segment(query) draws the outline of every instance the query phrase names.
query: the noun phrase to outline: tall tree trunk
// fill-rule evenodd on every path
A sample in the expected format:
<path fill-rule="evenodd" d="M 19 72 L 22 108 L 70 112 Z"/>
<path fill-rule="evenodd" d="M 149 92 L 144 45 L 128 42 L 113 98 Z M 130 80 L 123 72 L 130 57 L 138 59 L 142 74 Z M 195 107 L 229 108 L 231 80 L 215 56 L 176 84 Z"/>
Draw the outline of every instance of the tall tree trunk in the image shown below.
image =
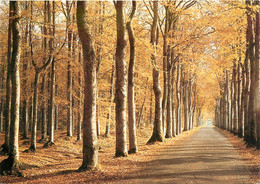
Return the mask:
<path fill-rule="evenodd" d="M 171 63 L 171 49 L 169 45 L 168 44 L 167 55 L 167 64 L 166 62 L 167 68 L 167 86 L 164 87 L 167 88 L 168 93 L 167 96 L 167 112 L 166 110 L 167 118 L 167 123 L 166 136 L 164 137 L 168 138 L 171 138 L 172 136 L 173 129 L 172 126 L 172 81 L 171 74 L 172 76 Z"/>
<path fill-rule="evenodd" d="M 33 118 L 31 134 L 31 139 L 30 143 L 31 142 L 29 150 L 32 151 L 36 151 L 36 144 L 37 128 L 37 117 L 38 113 L 37 109 L 38 105 L 38 85 L 39 77 L 39 73 L 37 70 L 35 74 L 34 85 L 34 89 L 33 106 Z"/>
<path fill-rule="evenodd" d="M 50 130 L 49 141 L 49 145 L 53 145 L 54 143 L 54 129 L 55 121 L 54 123 L 55 113 L 54 99 L 55 89 L 55 63 L 53 60 L 51 70 L 51 88 L 50 105 L 50 118 L 49 116 L 50 120 L 49 119 L 50 123 Z"/>
<path fill-rule="evenodd" d="M 2 101 L 0 104 L 0 133 L 4 132 L 3 131 L 3 125 L 4 121 L 3 118 L 4 104 Z"/>
<path fill-rule="evenodd" d="M 259 44 L 259 33 L 260 29 L 259 18 L 259 12 L 260 11 L 256 12 L 256 24 L 255 22 L 256 27 L 255 32 L 255 72 L 255 84 L 256 82 L 255 91 L 256 89 L 255 94 L 256 95 L 255 98 L 256 98 L 255 105 L 256 123 L 257 129 L 257 142 L 256 146 L 259 151 L 260 148 L 260 96 L 259 98 L 260 91 L 259 86 L 260 88 L 260 83 L 259 85 L 260 79 L 260 74 L 259 69 L 260 71 L 259 60 L 259 49 L 260 51 Z M 259 1 L 257 1 L 257 5 L 259 5 Z"/>
<path fill-rule="evenodd" d="M 256 86 L 257 86 L 255 78 L 255 59 L 253 33 L 253 24 L 252 19 L 250 14 L 248 13 L 247 17 L 249 30 L 248 32 L 249 46 L 249 52 L 250 70 L 250 81 L 251 79 L 250 88 L 249 99 L 248 118 L 248 127 L 249 135 L 248 144 L 251 145 L 255 145 L 256 143 L 256 136 L 255 132 L 256 124 L 255 119 L 256 121 L 255 114 L 255 108 L 256 96 L 259 96 L 259 94 L 255 94 L 256 90 Z"/>
<path fill-rule="evenodd" d="M 153 123 L 153 90 L 151 87 L 151 92 L 150 105 L 150 124 L 152 127 Z"/>
<path fill-rule="evenodd" d="M 12 51 L 11 68 L 11 79 L 12 87 L 11 108 L 11 112 L 10 133 L 9 154 L 9 158 L 15 159 L 14 160 L 13 166 L 19 167 L 16 165 L 19 160 L 19 147 L 18 143 L 19 129 L 19 118 L 20 96 L 20 78 L 19 74 L 20 58 L 20 47 L 21 43 L 20 34 L 20 28 L 19 24 L 20 14 L 20 3 L 15 1 L 13 2 L 9 2 L 13 4 L 13 12 L 14 18 L 12 22 L 13 47 Z"/>
<path fill-rule="evenodd" d="M 82 80 L 81 78 L 82 74 L 82 69 L 80 66 L 79 74 L 78 72 L 79 76 L 78 81 L 79 85 L 78 94 L 79 100 L 78 104 L 79 102 L 79 109 L 78 120 L 77 135 L 77 140 L 81 140 L 82 138 L 81 132 L 82 128 L 82 98 L 81 100 L 82 96 L 81 92 Z M 80 48 L 78 55 L 79 53 L 78 57 L 79 63 L 81 67 L 82 65 L 82 61 L 81 57 L 82 51 Z"/>
<path fill-rule="evenodd" d="M 111 84 L 110 91 L 110 98 L 109 98 L 110 100 L 109 111 L 107 115 L 106 131 L 105 134 L 107 137 L 110 133 L 110 129 L 111 113 L 112 107 L 114 95 L 114 80 L 115 70 L 115 66 L 113 62 L 112 67 L 112 69 L 110 83 Z"/>
<path fill-rule="evenodd" d="M 167 120 L 166 117 L 167 117 L 166 114 L 167 108 L 166 110 L 167 104 L 168 88 L 168 79 L 167 72 L 168 74 L 167 67 L 167 36 L 167 32 L 163 37 L 163 72 L 163 90 L 162 107 L 162 119 L 163 129 L 163 133 L 165 136 L 167 126 L 166 121 Z M 167 25 L 164 26 L 167 27 Z"/>
<path fill-rule="evenodd" d="M 183 100 L 184 108 L 184 131 L 188 131 L 189 119 L 189 114 L 188 110 L 189 112 L 188 108 L 189 110 L 188 99 L 188 94 L 189 96 L 188 88 L 188 84 L 187 80 L 184 84 L 184 97 L 183 95 L 184 101 Z"/>
<path fill-rule="evenodd" d="M 223 128 L 225 131 L 226 127 L 226 103 L 227 105 L 226 96 L 226 83 L 224 83 L 224 87 L 223 98 Z"/>
<path fill-rule="evenodd" d="M 192 86 L 191 79 L 189 79 L 188 86 L 187 90 L 188 88 L 188 130 L 191 130 L 192 122 Z"/>
<path fill-rule="evenodd" d="M 43 97 L 42 98 L 42 107 L 41 111 L 42 115 L 41 124 L 41 135 L 42 135 L 41 139 L 43 142 L 46 138 L 47 132 L 46 115 L 46 102 L 44 93 L 45 91 L 45 75 L 43 75 L 42 80 L 42 85 L 41 89 Z"/>
<path fill-rule="evenodd" d="M 134 68 L 136 51 L 134 30 L 133 31 L 132 24 L 132 20 L 136 10 L 136 1 L 132 1 L 132 11 L 131 13 L 129 22 L 127 22 L 126 27 L 128 32 L 130 48 L 130 55 L 128 71 L 128 118 L 129 138 L 129 149 L 128 153 L 136 153 L 138 149 L 137 146 L 136 132 L 135 111 L 135 100 L 134 96 L 135 92 L 134 87 Z"/>
<path fill-rule="evenodd" d="M 96 168 L 98 163 L 98 148 L 97 144 L 96 123 L 96 100 L 97 90 L 96 67 L 96 58 L 93 40 L 90 30 L 88 19 L 88 10 L 87 3 L 89 2 L 83 1 L 77 1 L 77 24 L 79 37 L 81 41 L 83 50 L 84 81 L 85 83 L 84 92 L 85 96 L 84 101 L 83 127 L 83 160 L 80 170 L 87 170 Z"/>
<path fill-rule="evenodd" d="M 151 137 L 147 143 L 150 143 L 158 141 L 163 142 L 164 140 L 164 136 L 162 124 L 162 91 L 160 85 L 160 73 L 158 69 L 157 68 L 153 68 L 153 88 L 155 96 L 155 115 L 154 124 L 153 133 Z M 153 12 L 154 10 L 153 22 L 151 32 L 151 43 L 154 48 L 156 48 L 157 41 L 156 38 L 158 38 L 157 26 L 158 20 L 158 1 L 153 1 Z M 158 65 L 156 59 L 156 53 L 154 53 L 151 55 L 151 59 L 154 65 L 154 67 L 158 67 Z"/>
<path fill-rule="evenodd" d="M 71 49 L 72 43 L 71 45 L 72 39 L 72 31 L 70 27 L 68 27 L 68 58 L 67 75 L 68 79 L 67 80 L 67 99 L 68 103 L 67 108 L 67 136 L 71 137 L 72 135 L 73 137 L 73 128 L 72 123 L 73 119 L 72 114 L 73 113 L 72 108 L 72 82 L 71 65 L 72 58 L 71 55 Z M 71 20 L 71 16 L 70 13 L 71 13 L 70 9 L 70 5 L 69 1 L 66 1 L 67 11 L 67 26 L 69 25 Z"/>
<path fill-rule="evenodd" d="M 8 35 L 8 43 L 7 62 L 8 65 L 7 69 L 6 86 L 6 94 L 5 113 L 5 143 L 0 147 L 2 148 L 1 153 L 3 154 L 7 154 L 9 149 L 9 138 L 10 124 L 11 116 L 10 118 L 11 108 L 11 67 L 11 63 L 12 55 L 11 57 L 12 51 L 12 29 L 13 11 L 13 3 L 9 3 L 9 16 Z"/>
<path fill-rule="evenodd" d="M 176 136 L 178 127 L 176 125 L 176 111 L 175 94 L 174 86 L 175 82 L 175 73 L 176 67 L 174 62 L 173 64 L 174 60 L 174 53 L 175 52 L 171 51 L 171 64 L 175 66 L 172 67 L 171 82 L 171 90 L 170 94 L 171 93 L 172 109 L 172 133 L 175 138 Z"/>
<path fill-rule="evenodd" d="M 40 67 L 36 65 L 34 59 L 32 59 L 32 63 L 33 66 L 35 71 L 34 86 L 34 92 L 33 97 L 34 95 L 33 102 L 33 110 L 32 108 L 33 114 L 32 128 L 31 135 L 31 139 L 30 148 L 26 151 L 31 151 L 35 152 L 36 150 L 36 146 L 37 128 L 37 123 L 38 109 L 37 111 L 38 105 L 38 84 L 40 75 L 42 71 L 46 70 L 46 69 L 53 61 L 53 51 L 54 50 L 50 49 L 50 53 L 48 58 L 42 63 L 45 63 L 41 66 Z M 33 12 L 32 1 L 31 4 L 31 15 L 30 34 L 30 42 L 31 44 L 32 42 L 32 22 Z M 33 58 L 33 49 L 32 44 L 31 45 L 31 54 L 32 58 Z M 49 0 L 47 3 L 48 7 L 48 12 L 49 10 L 49 2 L 50 4 Z"/>
<path fill-rule="evenodd" d="M 125 60 L 126 54 L 125 25 L 125 17 L 123 9 L 124 5 L 124 1 L 116 1 L 115 4 L 116 12 L 117 34 L 116 60 L 116 115 L 116 156 L 127 156 L 126 132 L 126 105 L 127 85 L 127 77 L 126 64 Z"/>
<path fill-rule="evenodd" d="M 242 119 L 241 104 L 241 91 L 242 93 L 241 86 L 241 62 L 239 62 L 237 68 L 237 79 L 238 91 L 237 93 L 238 97 L 237 95 L 238 107 L 238 137 L 242 137 L 243 135 Z"/>
<path fill-rule="evenodd" d="M 18 143 L 19 135 L 19 117 L 20 95 L 20 79 L 19 75 L 20 55 L 20 46 L 21 42 L 20 37 L 20 33 L 19 20 L 21 15 L 20 14 L 20 2 L 16 1 L 10 1 L 9 4 L 10 2 L 11 11 L 13 8 L 13 15 L 14 17 L 12 21 L 12 31 L 13 41 L 12 52 L 12 56 L 10 64 L 11 74 L 10 72 L 11 78 L 12 87 L 11 102 L 11 113 L 10 132 L 9 153 L 9 157 L 0 164 L 2 168 L 0 168 L 2 174 L 5 172 L 9 172 L 12 174 L 20 174 L 19 170 L 18 172 L 19 166 L 19 147 Z"/>
<path fill-rule="evenodd" d="M 226 72 L 226 129 L 229 130 L 230 130 L 229 126 L 230 124 L 230 120 L 229 116 L 230 118 L 229 111 L 229 105 L 230 107 L 229 98 L 229 73 L 227 69 Z"/>
<path fill-rule="evenodd" d="M 100 125 L 100 121 L 99 117 L 100 111 L 100 105 L 98 95 L 98 89 L 97 92 L 97 96 L 96 103 L 97 101 L 96 112 L 96 124 L 97 136 L 100 136 L 100 127 L 101 129 Z"/>
<path fill-rule="evenodd" d="M 50 93 L 50 112 L 49 116 L 50 128 L 49 142 L 47 144 L 49 145 L 53 145 L 54 143 L 54 129 L 55 121 L 54 123 L 55 107 L 54 103 L 55 87 L 55 61 L 54 57 L 52 62 L 51 69 L 51 76 Z M 51 35 L 51 37 L 49 41 L 50 54 L 52 54 L 54 49 L 54 45 L 55 29 L 55 3 L 53 0 L 52 5 L 53 5 L 52 16 L 52 25 L 53 27 L 49 29 L 49 35 Z M 48 21 L 51 22 L 51 20 Z M 50 55 L 49 57 L 51 57 Z"/>
<path fill-rule="evenodd" d="M 234 91 L 233 102 L 233 116 L 234 114 L 233 121 L 233 132 L 236 136 L 238 132 L 238 111 L 236 110 L 238 110 L 237 106 L 238 108 L 237 93 L 237 74 L 236 65 L 234 62 L 233 71 L 233 84 L 234 88 L 233 86 Z"/>
<path fill-rule="evenodd" d="M 248 114 L 249 98 L 249 88 L 250 84 L 249 71 L 249 63 L 248 50 L 247 48 L 246 55 L 244 64 L 245 76 L 245 80 L 244 97 L 244 139 L 247 143 L 248 142 L 249 136 L 248 117 L 249 118 Z"/>
<path fill-rule="evenodd" d="M 178 61 L 177 66 L 177 72 L 176 87 L 176 91 L 177 107 L 177 111 L 176 126 L 176 135 L 179 135 L 180 133 L 180 128 L 181 124 L 180 120 L 181 122 L 180 111 L 181 106 L 180 103 L 181 105 L 180 92 L 180 78 L 181 78 L 180 74 L 181 76 L 180 65 Z"/>
<path fill-rule="evenodd" d="M 180 66 L 180 105 L 179 114 L 180 112 L 179 117 L 180 121 L 179 122 L 180 126 L 179 127 L 179 133 L 182 133 L 182 106 L 183 102 L 184 90 L 184 80 L 183 69 L 181 65 Z"/>
<path fill-rule="evenodd" d="M 55 106 L 55 130 L 58 130 L 59 129 L 58 120 L 58 112 L 59 108 L 57 103 Z M 58 93 L 58 86 L 56 83 L 55 88 L 55 94 L 57 97 Z"/>

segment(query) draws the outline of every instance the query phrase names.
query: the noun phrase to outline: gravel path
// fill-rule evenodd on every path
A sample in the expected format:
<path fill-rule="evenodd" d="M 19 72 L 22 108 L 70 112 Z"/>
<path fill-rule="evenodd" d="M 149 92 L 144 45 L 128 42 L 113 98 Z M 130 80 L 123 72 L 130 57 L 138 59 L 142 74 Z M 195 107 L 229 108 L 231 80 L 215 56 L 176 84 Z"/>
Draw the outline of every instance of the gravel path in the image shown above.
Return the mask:
<path fill-rule="evenodd" d="M 139 172 L 126 177 L 119 182 L 124 183 L 177 183 L 185 183 L 189 184 L 200 183 L 223 183 L 227 184 L 234 183 L 236 184 L 241 183 L 249 183 L 250 175 L 247 167 L 237 152 L 224 135 L 217 131 L 215 127 L 211 126 L 207 126 L 202 128 L 181 144 L 160 150 L 160 154 L 155 161 L 149 163 L 146 168 Z"/>

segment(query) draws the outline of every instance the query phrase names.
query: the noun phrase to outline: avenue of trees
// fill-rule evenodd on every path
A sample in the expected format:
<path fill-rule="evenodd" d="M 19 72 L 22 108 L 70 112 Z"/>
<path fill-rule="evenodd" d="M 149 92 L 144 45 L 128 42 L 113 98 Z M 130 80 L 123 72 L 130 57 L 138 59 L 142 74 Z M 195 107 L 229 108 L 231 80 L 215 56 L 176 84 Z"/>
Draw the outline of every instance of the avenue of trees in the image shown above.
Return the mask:
<path fill-rule="evenodd" d="M 19 174 L 19 148 L 18 144 L 20 139 L 29 139 L 30 144 L 24 152 L 37 152 L 37 141 L 43 141 L 46 149 L 55 145 L 55 131 L 65 131 L 69 140 L 75 136 L 79 142 L 82 138 L 83 152 L 83 161 L 79 170 L 90 170 L 98 167 L 98 136 L 109 136 L 114 129 L 116 139 L 115 156 L 119 157 L 138 152 L 137 129 L 153 125 L 153 131 L 148 144 L 177 136 L 182 133 L 203 125 L 206 120 L 213 119 L 215 125 L 228 130 L 244 138 L 249 145 L 260 148 L 259 62 L 259 6 L 257 2 L 249 0 L 236 2 L 223 0 L 214 2 L 192 0 L 142 1 L 72 1 L 2 1 L 0 7 L 0 132 L 4 133 L 4 141 L 1 145 L 1 154 L 9 157 L 0 163 L 0 174 Z"/>
<path fill-rule="evenodd" d="M 234 52 L 239 56 L 233 59 L 233 64 L 232 68 L 224 70 L 226 74 L 224 79 L 219 81 L 220 89 L 220 96 L 216 98 L 215 119 L 215 125 L 223 129 L 230 131 L 239 137 L 243 137 L 245 142 L 250 146 L 257 146 L 257 149 L 260 149 L 260 115 L 260 99 L 259 76 L 259 27 L 260 29 L 259 20 L 259 11 L 254 11 L 255 7 L 259 6 L 259 2 L 247 0 L 245 8 L 246 24 L 246 29 L 244 41 L 246 43 L 245 48 L 241 47 L 242 42 L 241 35 L 238 35 L 237 44 L 230 44 L 230 46 L 235 48 Z M 241 27 L 237 32 L 241 33 Z"/>

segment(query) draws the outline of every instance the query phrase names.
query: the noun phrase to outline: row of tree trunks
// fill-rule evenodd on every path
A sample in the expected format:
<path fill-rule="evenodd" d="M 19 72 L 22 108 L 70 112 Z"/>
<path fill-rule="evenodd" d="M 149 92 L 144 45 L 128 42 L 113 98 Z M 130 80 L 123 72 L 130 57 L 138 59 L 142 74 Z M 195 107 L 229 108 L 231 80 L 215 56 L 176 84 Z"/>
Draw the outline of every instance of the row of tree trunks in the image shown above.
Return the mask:
<path fill-rule="evenodd" d="M 229 75 L 228 71 L 226 72 L 225 91 L 222 95 L 220 102 L 220 104 L 218 100 L 217 103 L 215 113 L 215 121 L 216 125 L 224 129 L 226 129 L 232 132 L 239 137 L 244 137 L 245 142 L 250 146 L 256 146 L 259 150 L 259 136 L 260 132 L 259 130 L 260 124 L 258 112 L 259 112 L 259 11 L 252 14 L 251 7 L 257 4 L 258 2 L 255 3 L 249 0 L 246 1 L 247 9 L 247 18 L 246 45 L 245 60 L 242 66 L 240 57 L 237 64 L 235 60 L 234 61 L 232 73 L 232 80 L 230 85 L 229 79 Z M 251 16 L 255 16 L 255 24 L 253 21 L 254 18 Z M 222 102 L 224 98 L 224 105 Z M 230 101 L 231 103 L 231 110 L 230 107 Z M 231 94 L 229 97 L 229 92 Z"/>

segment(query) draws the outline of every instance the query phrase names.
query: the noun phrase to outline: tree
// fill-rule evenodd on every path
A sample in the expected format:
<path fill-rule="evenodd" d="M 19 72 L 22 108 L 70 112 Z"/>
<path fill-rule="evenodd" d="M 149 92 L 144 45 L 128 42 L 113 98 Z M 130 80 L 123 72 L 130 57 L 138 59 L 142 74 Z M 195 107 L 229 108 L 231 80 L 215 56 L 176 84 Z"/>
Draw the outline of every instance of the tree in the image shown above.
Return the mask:
<path fill-rule="evenodd" d="M 38 111 L 38 92 L 39 84 L 38 86 L 40 75 L 53 61 L 54 56 L 54 52 L 53 49 L 49 49 L 49 54 L 41 66 L 38 66 L 37 63 L 34 58 L 32 58 L 32 63 L 33 66 L 35 71 L 34 83 L 33 104 L 33 116 L 32 129 L 31 133 L 30 146 L 28 150 L 25 151 L 31 152 L 29 151 L 35 152 L 36 150 L 36 143 L 37 131 Z M 31 55 L 32 57 L 34 56 L 33 52 L 32 35 L 32 27 L 30 30 L 30 37 Z M 32 20 L 33 12 L 32 1 L 31 3 L 31 23 L 32 25 Z M 48 0 L 47 5 L 47 10 L 50 14 L 50 3 Z M 50 16 L 49 14 L 48 23 L 51 24 L 51 21 Z M 50 38 L 49 43 L 51 46 L 52 39 L 51 40 Z"/>
<path fill-rule="evenodd" d="M 151 45 L 152 45 L 154 49 L 154 53 L 151 55 L 151 59 L 154 66 L 153 71 L 153 88 L 155 96 L 155 115 L 153 133 L 151 137 L 147 143 L 150 143 L 158 141 L 163 142 L 164 140 L 163 130 L 162 123 L 162 91 L 160 85 L 160 73 L 158 67 L 158 65 L 156 59 L 156 46 L 158 42 L 158 31 L 157 27 L 158 19 L 158 1 L 153 1 L 153 11 L 154 13 L 153 18 L 153 22 L 151 30 Z"/>
<path fill-rule="evenodd" d="M 67 83 L 67 99 L 68 103 L 67 110 L 67 136 L 71 137 L 73 134 L 73 123 L 72 98 L 72 82 L 71 59 L 72 61 L 71 55 L 72 37 L 72 31 L 70 26 L 71 22 L 71 16 L 72 2 L 68 1 L 66 1 L 66 5 L 67 11 L 65 17 L 66 15 L 67 22 L 66 22 L 68 30 L 67 29 L 68 43 L 68 57 L 67 76 L 68 76 Z"/>
<path fill-rule="evenodd" d="M 50 129 L 49 141 L 45 144 L 45 146 L 50 145 L 50 146 L 54 145 L 54 124 L 55 126 L 54 118 L 55 108 L 54 104 L 55 86 L 55 59 L 53 56 L 53 60 L 51 66 L 51 81 L 50 88 L 51 86 L 50 97 L 50 113 L 49 117 Z M 53 24 L 52 30 L 50 27 L 49 30 L 49 34 L 52 36 L 49 43 L 50 53 L 53 53 L 54 48 L 55 27 L 55 3 L 53 0 L 52 5 L 53 5 L 52 16 L 52 26 Z"/>
<path fill-rule="evenodd" d="M 248 25 L 247 32 L 247 37 L 248 51 L 248 55 L 250 63 L 250 82 L 251 80 L 250 87 L 248 111 L 247 135 L 247 139 L 246 140 L 249 145 L 254 145 L 256 144 L 255 131 L 255 118 L 254 114 L 255 102 L 255 96 L 254 94 L 256 85 L 255 82 L 255 65 L 254 60 L 255 55 L 254 50 L 253 29 L 253 25 L 252 18 L 250 14 L 251 9 L 249 7 L 251 4 L 251 0 L 247 0 L 246 3 L 248 5 L 247 10 L 247 27 Z"/>
<path fill-rule="evenodd" d="M 127 22 L 126 27 L 128 32 L 130 47 L 130 57 L 128 71 L 128 110 L 129 138 L 129 149 L 128 153 L 136 153 L 137 151 L 136 129 L 135 112 L 134 85 L 134 71 L 135 57 L 136 51 L 134 31 L 132 27 L 132 20 L 134 16 L 136 9 L 136 1 L 132 1 L 132 11 L 130 17 L 129 16 L 130 20 Z"/>
<path fill-rule="evenodd" d="M 260 82 L 260 76 L 259 70 L 260 72 L 259 53 L 260 48 L 259 45 L 259 35 L 260 29 L 259 16 L 259 12 L 260 11 L 256 12 L 255 35 L 255 71 L 256 71 L 255 75 L 255 79 L 256 85 L 255 90 L 256 90 L 254 94 L 256 95 L 256 101 L 255 107 L 256 109 L 255 114 L 256 112 L 256 116 L 257 138 L 257 148 L 259 151 L 260 147 L 260 105 L 259 98 L 260 90 L 259 92 Z M 256 3 L 259 5 L 259 2 Z M 258 93 L 258 98 L 257 96 Z"/>
<path fill-rule="evenodd" d="M 1 171 L 0 175 L 5 173 L 10 174 L 17 174 L 19 175 L 22 174 L 18 171 L 19 167 L 19 147 L 18 143 L 19 125 L 19 118 L 20 96 L 20 78 L 19 74 L 20 58 L 20 46 L 21 42 L 19 22 L 20 18 L 20 2 L 16 1 L 10 1 L 10 10 L 13 11 L 13 19 L 11 24 L 12 36 L 12 51 L 10 67 L 11 82 L 12 86 L 11 101 L 11 113 L 10 132 L 10 136 L 9 149 L 8 158 L 2 161 L 0 165 L 1 166 L 0 170 Z"/>
<path fill-rule="evenodd" d="M 107 120 L 106 127 L 105 136 L 108 136 L 110 133 L 110 129 L 111 113 L 112 106 L 114 95 L 114 81 L 115 67 L 113 62 L 112 67 L 112 69 L 110 81 L 111 86 L 110 89 L 110 95 L 109 100 L 110 102 L 109 107 L 109 111 L 107 115 Z"/>
<path fill-rule="evenodd" d="M 83 52 L 84 82 L 85 80 L 84 92 L 85 96 L 84 101 L 83 128 L 83 161 L 81 166 L 78 170 L 87 170 L 96 168 L 98 163 L 98 156 L 97 158 L 98 152 L 97 140 L 96 123 L 96 102 L 97 88 L 96 83 L 97 85 L 96 72 L 96 58 L 93 40 L 93 38 L 90 31 L 90 27 L 88 19 L 88 9 L 87 3 L 89 2 L 83 1 L 77 1 L 77 24 L 79 37 L 82 44 Z"/>
<path fill-rule="evenodd" d="M 114 1 L 116 12 L 117 34 L 116 58 L 116 92 L 115 96 L 116 106 L 116 152 L 115 154 L 117 157 L 122 156 L 124 157 L 127 156 L 126 131 L 126 96 L 127 79 L 126 62 L 125 60 L 126 54 L 125 25 L 125 15 L 123 10 L 124 6 L 124 2 L 122 1 L 118 1 L 116 2 Z"/>

